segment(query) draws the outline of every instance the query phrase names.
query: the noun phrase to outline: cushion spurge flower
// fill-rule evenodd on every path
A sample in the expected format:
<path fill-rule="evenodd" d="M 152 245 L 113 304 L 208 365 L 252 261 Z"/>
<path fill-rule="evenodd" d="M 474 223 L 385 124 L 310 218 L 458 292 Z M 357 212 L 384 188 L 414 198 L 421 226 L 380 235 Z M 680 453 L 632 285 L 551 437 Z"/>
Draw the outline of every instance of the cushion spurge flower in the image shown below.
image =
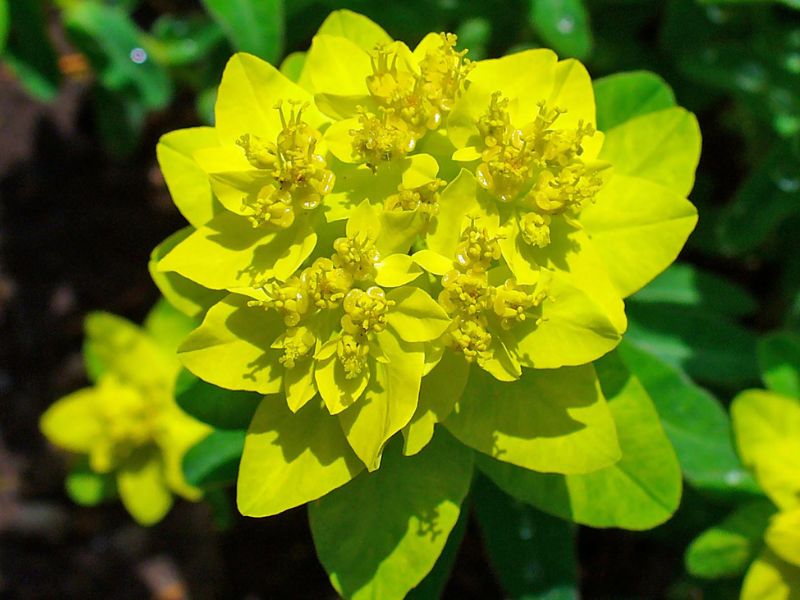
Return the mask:
<path fill-rule="evenodd" d="M 85 352 L 88 372 L 95 380 L 95 385 L 72 393 L 55 402 L 41 417 L 41 430 L 51 442 L 64 449 L 88 457 L 88 467 L 100 478 L 111 478 L 126 509 L 141 524 L 149 525 L 161 520 L 171 506 L 173 493 L 190 500 L 199 500 L 202 492 L 187 483 L 182 473 L 181 462 L 185 452 L 209 432 L 209 428 L 182 412 L 174 400 L 175 383 L 180 367 L 175 355 L 177 336 L 185 335 L 188 328 L 181 325 L 189 320 L 163 302 L 152 311 L 143 329 L 124 319 L 108 313 L 92 313 L 87 318 Z"/>
<path fill-rule="evenodd" d="M 778 510 L 770 519 L 764 535 L 765 547 L 749 568 L 745 577 L 741 596 L 742 600 L 761 598 L 774 599 L 792 598 L 800 581 L 800 399 L 762 390 L 750 390 L 741 393 L 735 399 L 731 408 L 738 449 L 744 463 L 751 468 L 758 483 Z"/>
<path fill-rule="evenodd" d="M 163 137 L 157 152 L 170 191 L 189 224 L 153 252 L 151 271 L 166 297 L 203 322 L 180 346 L 180 360 L 196 376 L 220 387 L 264 393 L 246 438 L 237 484 L 238 508 L 248 516 L 268 516 L 312 501 L 311 521 L 320 556 L 338 590 L 349 598 L 384 586 L 385 597 L 401 597 L 430 570 L 447 537 L 415 535 L 410 524 L 450 532 L 471 479 L 473 450 L 522 469 L 576 476 L 608 468 L 621 458 L 615 423 L 591 362 L 614 350 L 627 326 L 623 301 L 673 262 L 696 222 L 696 210 L 687 200 L 699 154 L 699 132 L 692 114 L 668 104 L 616 115 L 605 132 L 597 121 L 592 81 L 582 64 L 540 49 L 472 63 L 453 34 L 430 33 L 412 50 L 360 14 L 332 12 L 314 38 L 296 82 L 253 55 L 237 54 L 228 63 L 218 93 L 215 127 L 176 131 Z M 378 575 L 356 575 L 339 562 L 346 553 L 326 553 L 322 548 L 334 540 L 328 515 L 363 514 L 383 489 L 403 506 L 382 499 L 382 518 L 401 522 Z M 414 565 L 400 581 L 390 573 L 414 551 Z M 338 533 L 350 536 L 363 522 L 355 522 Z"/>

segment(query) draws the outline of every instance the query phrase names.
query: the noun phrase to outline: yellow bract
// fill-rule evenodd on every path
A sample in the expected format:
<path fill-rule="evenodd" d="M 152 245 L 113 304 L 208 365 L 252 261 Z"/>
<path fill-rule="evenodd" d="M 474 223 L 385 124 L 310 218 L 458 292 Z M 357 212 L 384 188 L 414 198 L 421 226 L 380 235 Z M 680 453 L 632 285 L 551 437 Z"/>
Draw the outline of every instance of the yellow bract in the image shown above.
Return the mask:
<path fill-rule="evenodd" d="M 159 155 L 167 182 L 196 229 L 163 255 L 158 267 L 190 291 L 192 282 L 224 294 L 180 349 L 185 366 L 203 379 L 228 388 L 284 394 L 290 411 L 337 419 L 349 447 L 369 470 L 377 469 L 385 443 L 402 428 L 415 453 L 431 438 L 433 424 L 448 416 L 420 398 L 420 389 L 439 389 L 433 379 L 455 372 L 452 389 L 463 389 L 471 364 L 491 374 L 498 385 L 521 378 L 524 369 L 554 369 L 587 364 L 616 347 L 626 327 L 623 299 L 670 265 L 695 223 L 695 210 L 683 197 L 696 165 L 700 139 L 692 118 L 677 109 L 642 116 L 635 131 L 624 122 L 605 135 L 597 129 L 592 82 L 578 61 L 561 61 L 549 50 L 528 50 L 498 59 L 471 62 L 453 34 L 430 33 L 413 50 L 362 16 L 339 10 L 326 20 L 307 53 L 292 60 L 304 62 L 296 83 L 251 55 L 235 54 L 226 69 L 218 94 L 216 138 L 207 129 L 166 135 Z M 669 173 L 629 151 L 630 140 L 661 126 L 675 156 L 665 159 Z"/>
<path fill-rule="evenodd" d="M 789 598 L 788 594 L 800 580 L 800 399 L 786 397 L 772 392 L 751 390 L 740 394 L 735 398 L 731 408 L 738 449 L 744 464 L 752 469 L 758 483 L 780 511 L 771 518 L 765 534 L 766 549 L 755 561 L 746 575 L 742 593 L 743 600 L 759 598 Z"/>
<path fill-rule="evenodd" d="M 161 347 L 156 339 L 126 320 L 106 313 L 94 313 L 87 318 L 87 353 L 95 367 L 102 371 L 95 386 L 77 391 L 57 401 L 41 416 L 41 429 L 51 442 L 70 451 L 87 455 L 90 468 L 97 473 L 114 475 L 122 501 L 134 518 L 142 524 L 151 524 L 160 520 L 172 505 L 172 492 L 193 500 L 200 498 L 200 491 L 187 484 L 181 471 L 181 460 L 186 451 L 211 430 L 207 426 L 191 418 L 180 410 L 174 400 L 174 388 L 179 365 L 174 355 L 174 346 Z"/>

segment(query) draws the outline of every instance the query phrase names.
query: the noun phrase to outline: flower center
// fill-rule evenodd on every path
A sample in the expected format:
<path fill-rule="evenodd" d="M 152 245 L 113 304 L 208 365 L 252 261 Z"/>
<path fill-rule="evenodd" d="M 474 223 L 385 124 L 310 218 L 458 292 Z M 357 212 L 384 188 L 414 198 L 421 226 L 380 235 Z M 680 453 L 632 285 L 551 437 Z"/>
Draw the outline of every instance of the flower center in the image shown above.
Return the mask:
<path fill-rule="evenodd" d="M 580 120 L 575 128 L 568 129 L 558 128 L 558 119 L 565 111 L 558 108 L 549 108 L 545 102 L 540 102 L 534 120 L 520 128 L 512 123 L 508 108 L 508 100 L 496 91 L 492 96 L 486 113 L 477 120 L 476 125 L 483 142 L 481 161 L 476 170 L 476 177 L 480 185 L 504 203 L 518 201 L 518 222 L 523 241 L 533 246 L 544 247 L 550 243 L 550 226 L 551 216 L 565 213 L 570 216 L 576 216 L 588 202 L 592 201 L 604 182 L 599 174 L 601 167 L 588 167 L 582 159 L 584 140 L 596 134 L 593 126 Z"/>
<path fill-rule="evenodd" d="M 273 180 L 262 187 L 255 196 L 248 196 L 243 199 L 243 207 L 254 227 L 269 224 L 285 229 L 292 226 L 299 211 L 309 211 L 319 207 L 323 197 L 332 191 L 335 180 L 333 172 L 328 169 L 324 156 L 316 151 L 321 134 L 302 120 L 302 113 L 305 106 L 295 101 L 290 101 L 291 109 L 287 119 L 281 101 L 276 104 L 283 128 L 277 137 L 276 143 L 265 143 L 257 136 L 248 133 L 240 137 L 237 143 L 243 150 L 248 161 L 256 168 L 266 170 Z"/>

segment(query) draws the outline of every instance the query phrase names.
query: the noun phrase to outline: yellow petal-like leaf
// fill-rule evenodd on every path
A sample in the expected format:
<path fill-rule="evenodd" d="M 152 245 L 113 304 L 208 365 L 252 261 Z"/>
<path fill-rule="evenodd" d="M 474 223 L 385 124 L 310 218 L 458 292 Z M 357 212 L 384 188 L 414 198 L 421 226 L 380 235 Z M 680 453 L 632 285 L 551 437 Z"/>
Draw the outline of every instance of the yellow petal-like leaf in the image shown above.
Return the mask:
<path fill-rule="evenodd" d="M 800 504 L 792 510 L 781 512 L 773 517 L 765 535 L 765 540 L 770 549 L 782 559 L 800 568 Z"/>
<path fill-rule="evenodd" d="M 302 104 L 308 102 L 309 106 L 303 113 L 304 120 L 313 127 L 318 127 L 328 120 L 313 107 L 313 98 L 309 93 L 283 75 L 273 66 L 255 56 L 245 53 L 236 53 L 228 62 L 224 71 L 218 93 L 215 111 L 216 127 L 221 141 L 225 144 L 234 144 L 237 139 L 244 134 L 253 134 L 268 142 L 273 142 L 282 128 L 279 112 L 274 108 L 278 101 L 288 102 L 293 100 Z"/>
<path fill-rule="evenodd" d="M 422 272 L 422 270 L 412 257 L 405 254 L 392 254 L 381 260 L 376 266 L 377 270 L 377 274 L 375 278 L 375 283 L 381 286 L 388 287 L 396 287 L 405 285 L 416 279 Z"/>
<path fill-rule="evenodd" d="M 374 371 L 363 396 L 351 407 L 339 415 L 341 426 L 351 447 L 370 471 L 379 469 L 383 448 L 389 439 L 409 422 L 416 408 L 424 365 L 424 354 L 420 344 L 404 344 L 395 338 L 392 333 L 385 331 L 375 336 L 388 362 L 373 362 Z"/>
<path fill-rule="evenodd" d="M 157 158 L 166 183 L 175 204 L 186 219 L 197 228 L 209 221 L 219 210 L 212 193 L 208 177 L 194 159 L 194 154 L 197 150 L 219 146 L 219 142 L 216 129 L 208 127 L 199 127 L 173 131 L 161 137 L 156 148 Z"/>
<path fill-rule="evenodd" d="M 800 419 L 800 400 L 760 390 L 749 390 L 739 394 L 732 403 L 731 411 L 738 450 L 744 464 L 754 470 L 756 479 L 766 493 L 780 508 L 791 508 L 797 504 L 800 491 Z"/>
<path fill-rule="evenodd" d="M 605 141 L 599 157 L 612 163 L 616 173 L 646 179 L 666 187 L 680 196 L 687 196 L 692 188 L 701 148 L 701 138 L 698 124 L 695 116 L 679 106 L 633 118 L 605 132 Z M 646 202 L 646 196 L 642 196 L 640 202 Z"/>
<path fill-rule="evenodd" d="M 50 442 L 69 451 L 80 453 L 89 453 L 95 440 L 101 436 L 104 425 L 100 418 L 100 414 L 97 408 L 102 392 L 96 388 L 85 388 L 72 393 L 58 400 L 46 410 L 40 419 L 40 429 Z"/>
<path fill-rule="evenodd" d="M 282 376 L 284 368 L 278 361 L 282 351 L 271 348 L 272 344 L 285 329 L 282 319 L 276 312 L 248 306 L 249 298 L 232 294 L 211 308 L 200 327 L 192 332 L 179 349 L 179 357 L 184 366 L 203 380 L 227 389 L 255 391 L 266 395 L 282 391 Z"/>
<path fill-rule="evenodd" d="M 437 339 L 443 334 L 450 324 L 450 319 L 445 310 L 423 290 L 409 286 L 405 286 L 387 293 L 387 298 L 396 304 L 389 310 L 386 318 L 387 322 L 400 338 L 408 342 L 425 342 Z"/>
<path fill-rule="evenodd" d="M 697 212 L 694 206 L 681 195 L 662 186 L 640 178 L 614 174 L 598 195 L 595 204 L 589 206 L 582 212 L 580 219 L 591 239 L 594 247 L 603 259 L 607 272 L 623 298 L 637 291 L 665 269 L 674 261 L 697 222 Z"/>
<path fill-rule="evenodd" d="M 246 437 L 237 482 L 237 502 L 240 512 L 246 516 L 259 517 L 271 516 L 316 499 L 345 484 L 363 470 L 363 466 L 347 444 L 336 417 L 330 416 L 320 402 L 309 402 L 295 414 L 291 412 L 282 397 L 265 397 L 256 411 Z"/>
<path fill-rule="evenodd" d="M 123 505 L 139 524 L 146 526 L 155 524 L 163 518 L 172 506 L 172 495 L 168 488 L 160 455 L 156 449 L 151 447 L 140 450 L 130 457 L 117 473 L 117 486 Z"/>
<path fill-rule="evenodd" d="M 517 382 L 498 384 L 492 376 L 477 368 L 471 369 L 469 382 L 462 397 L 443 424 L 462 442 L 501 461 L 540 472 L 575 474 L 591 472 L 613 464 L 620 458 L 615 425 L 593 368 L 586 366 L 547 370 L 523 369 L 521 378 Z"/>
<path fill-rule="evenodd" d="M 800 600 L 800 569 L 783 561 L 768 549 L 765 549 L 749 568 L 742 585 L 741 600 Z"/>

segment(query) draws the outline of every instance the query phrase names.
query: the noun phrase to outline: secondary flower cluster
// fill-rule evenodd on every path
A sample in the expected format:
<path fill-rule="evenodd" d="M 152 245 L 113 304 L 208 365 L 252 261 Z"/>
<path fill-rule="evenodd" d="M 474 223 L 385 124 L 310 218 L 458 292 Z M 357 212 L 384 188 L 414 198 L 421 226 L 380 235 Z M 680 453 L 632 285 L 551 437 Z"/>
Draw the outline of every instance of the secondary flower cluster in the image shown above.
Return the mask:
<path fill-rule="evenodd" d="M 285 395 L 290 410 L 297 413 L 317 396 L 329 415 L 337 415 L 348 444 L 368 470 L 377 470 L 385 443 L 397 432 L 418 440 L 406 453 L 418 452 L 432 437 L 432 422 L 444 421 L 467 382 L 469 364 L 506 383 L 520 379 L 524 369 L 551 369 L 588 363 L 614 349 L 626 327 L 622 298 L 641 287 L 673 261 L 696 220 L 694 209 L 683 197 L 690 188 L 697 150 L 693 144 L 677 169 L 668 159 L 662 169 L 638 158 L 630 145 L 652 142 L 623 130 L 607 144 L 596 126 L 593 85 L 581 63 L 559 60 L 550 50 L 528 50 L 499 59 L 470 62 L 452 34 L 429 34 L 413 50 L 374 25 L 343 17 L 356 36 L 333 24 L 324 24 L 304 58 L 302 71 L 291 76 L 252 56 L 238 53 L 228 62 L 219 91 L 215 127 L 177 131 L 162 138 L 158 155 L 176 204 L 192 225 L 155 250 L 154 275 L 168 298 L 206 319 L 181 347 L 181 360 L 195 375 L 222 387 Z M 423 381 L 446 380 L 455 398 L 433 411 Z M 657 113 L 666 127 L 697 128 L 686 112 L 676 108 Z"/>

